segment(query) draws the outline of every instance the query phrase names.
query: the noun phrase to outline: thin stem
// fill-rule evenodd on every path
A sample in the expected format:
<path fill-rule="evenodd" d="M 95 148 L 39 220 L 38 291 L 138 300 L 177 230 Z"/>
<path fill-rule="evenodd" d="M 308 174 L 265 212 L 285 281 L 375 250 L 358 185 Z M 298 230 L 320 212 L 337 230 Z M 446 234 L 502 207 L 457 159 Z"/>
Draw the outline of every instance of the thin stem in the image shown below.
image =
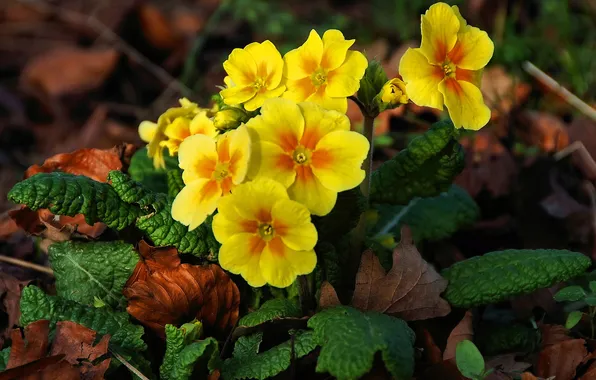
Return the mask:
<path fill-rule="evenodd" d="M 36 264 L 30 262 L 15 258 L 2 255 L 0 255 L 0 261 L 6 262 L 11 264 L 38 271 L 53 276 L 54 272 L 51 268 Z"/>
<path fill-rule="evenodd" d="M 312 308 L 312 295 L 309 280 L 307 275 L 299 275 L 298 278 L 299 300 L 303 315 L 307 315 Z"/>
<path fill-rule="evenodd" d="M 594 319 L 594 318 L 596 314 L 596 307 L 594 307 L 590 306 L 589 309 L 590 320 L 591 330 L 591 338 L 594 339 L 595 328 Z"/>
<path fill-rule="evenodd" d="M 362 193 L 366 199 L 367 203 L 367 208 L 370 203 L 369 196 L 370 198 L 371 178 L 372 170 L 374 145 L 373 141 L 374 127 L 374 118 L 364 114 L 364 126 L 363 135 L 366 137 L 370 144 L 370 148 L 367 156 L 363 164 L 363 168 L 365 172 L 365 178 L 361 185 L 361 189 Z"/>

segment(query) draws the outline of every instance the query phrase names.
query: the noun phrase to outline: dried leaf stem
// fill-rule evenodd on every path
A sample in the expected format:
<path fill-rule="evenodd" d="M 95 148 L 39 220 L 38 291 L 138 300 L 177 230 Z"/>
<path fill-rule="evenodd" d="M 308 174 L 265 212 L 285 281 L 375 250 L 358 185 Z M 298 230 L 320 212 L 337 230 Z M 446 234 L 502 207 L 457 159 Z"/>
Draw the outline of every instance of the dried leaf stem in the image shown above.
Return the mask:
<path fill-rule="evenodd" d="M 35 270 L 52 276 L 55 274 L 51 268 L 36 264 L 23 260 L 11 257 L 0 255 L 0 261 L 5 262 L 26 268 Z"/>

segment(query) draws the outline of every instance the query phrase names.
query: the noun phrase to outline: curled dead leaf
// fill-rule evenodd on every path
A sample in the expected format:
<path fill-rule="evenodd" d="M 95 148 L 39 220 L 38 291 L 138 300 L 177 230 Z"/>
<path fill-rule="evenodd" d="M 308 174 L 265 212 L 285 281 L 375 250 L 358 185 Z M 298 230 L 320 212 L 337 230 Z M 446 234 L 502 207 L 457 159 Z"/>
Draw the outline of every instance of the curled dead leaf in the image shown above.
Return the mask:
<path fill-rule="evenodd" d="M 23 87 L 35 94 L 40 90 L 46 95 L 55 97 L 67 94 L 80 93 L 94 89 L 102 85 L 115 68 L 120 54 L 114 49 L 84 49 L 68 47 L 55 49 L 39 55 L 32 59 L 23 69 L 20 80 Z"/>
<path fill-rule="evenodd" d="M 468 309 L 462 319 L 451 332 L 447 340 L 447 344 L 445 350 L 443 354 L 443 360 L 455 359 L 456 347 L 458 343 L 464 340 L 468 340 L 472 341 L 474 336 L 473 325 L 473 316 L 472 312 Z"/>
<path fill-rule="evenodd" d="M 320 290 L 319 303 L 319 308 L 324 309 L 329 308 L 341 305 L 341 303 L 338 297 L 337 293 L 332 285 L 328 281 L 324 281 L 321 286 Z"/>
<path fill-rule="evenodd" d="M 588 354 L 585 344 L 585 339 L 571 339 L 547 346 L 540 353 L 535 368 L 535 372 L 537 376 L 547 378 L 553 376 L 557 379 L 573 379 L 576 374 L 576 370 L 578 366 Z"/>
<path fill-rule="evenodd" d="M 541 324 L 540 323 L 539 327 L 542 339 L 541 342 L 542 347 L 544 348 L 550 345 L 553 345 L 565 341 L 572 340 L 572 338 L 568 335 L 570 331 L 561 325 Z"/>
<path fill-rule="evenodd" d="M 447 281 L 440 276 L 433 267 L 423 259 L 413 243 L 410 229 L 405 225 L 401 230 L 401 240 L 393 252 L 393 268 L 386 274 L 377 257 L 371 250 L 366 251 L 362 256 L 360 267 L 356 276 L 356 286 L 352 301 L 353 306 L 362 310 L 372 310 L 397 316 L 407 321 L 425 319 L 444 316 L 448 314 L 451 309 L 448 303 L 439 296 L 447 287 Z"/>
<path fill-rule="evenodd" d="M 22 290 L 30 281 L 21 281 L 7 274 L 3 273 L 0 277 L 0 315 L 5 313 L 6 317 L 0 318 L 8 323 L 0 325 L 0 347 L 3 347 L 4 339 L 10 335 L 10 330 L 14 326 L 18 324 L 20 316 L 20 299 Z"/>
<path fill-rule="evenodd" d="M 92 363 L 107 353 L 110 336 L 106 335 L 95 345 L 96 332 L 83 326 L 70 321 L 57 322 L 54 339 L 49 353 L 49 321 L 41 320 L 30 324 L 25 327 L 23 336 L 20 329 L 14 329 L 11 334 L 12 345 L 5 375 L 10 371 L 15 374 L 12 378 L 29 378 L 26 376 L 35 374 L 38 379 L 78 379 L 82 378 L 92 380 L 102 379 L 110 364 L 110 358 L 105 359 L 96 364 Z"/>
<path fill-rule="evenodd" d="M 142 258 L 122 292 L 128 300 L 127 311 L 144 325 L 152 329 L 163 338 L 165 324 L 180 325 L 195 318 L 202 322 L 208 331 L 222 333 L 235 325 L 239 315 L 240 294 L 238 288 L 226 273 L 216 264 L 202 265 L 181 264 L 175 248 L 154 248 L 142 242 L 139 247 Z"/>
<path fill-rule="evenodd" d="M 569 138 L 566 125 L 559 117 L 547 113 L 535 111 L 528 110 L 519 113 L 517 118 L 519 123 L 518 133 L 520 137 L 527 145 L 539 147 L 543 152 L 555 152 L 564 148 L 569 145 Z"/>

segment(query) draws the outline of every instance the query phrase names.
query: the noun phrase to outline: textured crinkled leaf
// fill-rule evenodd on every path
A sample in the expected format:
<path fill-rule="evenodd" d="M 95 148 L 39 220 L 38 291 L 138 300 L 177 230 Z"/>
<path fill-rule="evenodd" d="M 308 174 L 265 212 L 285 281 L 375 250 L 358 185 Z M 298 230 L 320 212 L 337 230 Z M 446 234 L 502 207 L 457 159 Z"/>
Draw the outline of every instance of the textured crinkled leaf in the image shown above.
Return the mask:
<path fill-rule="evenodd" d="M 95 298 L 101 299 L 104 303 L 113 307 L 127 307 L 122 292 L 124 285 L 132 273 L 138 261 L 138 255 L 132 245 L 121 241 L 109 242 L 79 242 L 67 241 L 53 244 L 49 247 L 49 257 L 56 281 L 57 295 L 69 300 L 89 305 L 93 305 Z"/>
<path fill-rule="evenodd" d="M 363 312 L 347 306 L 341 306 L 321 311 L 308 320 L 308 326 L 314 330 L 316 344 L 322 346 L 316 369 L 318 373 L 328 372 L 337 379 L 356 379 L 369 372 L 372 368 L 375 355 L 379 351 L 387 369 L 394 378 L 408 380 L 412 377 L 414 368 L 414 348 L 415 334 L 403 320 L 376 312 Z"/>
<path fill-rule="evenodd" d="M 10 353 L 10 347 L 7 347 L 0 351 L 0 371 L 4 371 L 5 370 L 9 359 Z"/>
<path fill-rule="evenodd" d="M 371 201 L 378 203 L 386 203 L 400 205 L 405 205 L 412 199 L 416 197 L 432 197 L 448 190 L 456 176 L 464 169 L 464 152 L 462 147 L 454 138 L 458 132 L 449 121 L 442 121 L 434 124 L 432 128 L 422 135 L 415 138 L 408 144 L 407 148 L 401 151 L 393 158 L 382 164 L 371 176 Z"/>
<path fill-rule="evenodd" d="M 177 168 L 178 166 L 177 158 L 168 155 L 164 155 L 164 160 L 166 165 L 166 169 L 156 169 L 153 164 L 153 160 L 148 157 L 147 147 L 140 149 L 132 156 L 128 172 L 132 179 L 141 183 L 147 188 L 152 191 L 160 193 L 167 193 L 168 189 L 167 176 L 167 172 L 171 169 Z"/>
<path fill-rule="evenodd" d="M 259 309 L 241 318 L 239 322 L 239 326 L 252 327 L 271 320 L 282 318 L 294 317 L 297 318 L 302 316 L 301 308 L 292 300 L 283 298 L 267 300 Z"/>
<path fill-rule="evenodd" d="M 474 340 L 481 352 L 486 356 L 493 356 L 510 352 L 523 353 L 530 353 L 540 347 L 541 336 L 539 330 L 519 324 L 506 324 L 506 325 L 490 323 L 491 324 L 483 324 L 482 328 L 477 329 L 474 334 Z"/>
<path fill-rule="evenodd" d="M 203 224 L 191 231 L 184 225 L 174 220 L 171 215 L 172 200 L 165 195 L 152 193 L 146 189 L 139 183 L 130 179 L 129 177 L 118 171 L 111 171 L 109 178 L 118 195 L 126 202 L 139 205 L 147 213 L 136 220 L 136 227 L 146 234 L 157 247 L 172 246 L 177 248 L 180 253 L 189 253 L 212 260 L 216 260 L 216 255 L 219 250 L 220 245 L 213 235 L 211 227 L 212 217 L 208 217 Z"/>
<path fill-rule="evenodd" d="M 499 302 L 520 294 L 529 293 L 537 289 L 548 287 L 558 282 L 565 281 L 581 274 L 591 266 L 591 259 L 582 254 L 566 250 L 508 250 L 488 253 L 482 256 L 475 257 L 456 263 L 440 273 L 450 282 L 444 294 L 444 298 L 453 306 L 467 308 L 487 304 Z"/>
<path fill-rule="evenodd" d="M 386 204 L 377 204 L 373 206 L 379 212 L 379 220 L 375 230 L 380 231 L 389 223 L 394 224 L 390 231 L 398 237 L 402 225 L 407 225 L 411 228 L 414 241 L 419 242 L 423 240 L 440 240 L 450 236 L 462 227 L 472 224 L 479 216 L 479 208 L 475 202 L 465 190 L 453 184 L 447 192 L 442 193 L 436 197 L 422 198 L 409 208 L 405 214 L 400 218 L 398 223 L 394 223 L 394 218 L 407 206 L 398 206 Z"/>
<path fill-rule="evenodd" d="M 160 370 L 160 378 L 164 380 L 185 380 L 190 378 L 196 365 L 200 362 L 204 362 L 206 371 L 209 362 L 218 357 L 218 342 L 213 338 L 208 338 L 204 340 L 194 341 L 195 336 L 187 336 L 195 334 L 187 334 L 184 327 L 178 328 L 172 325 L 166 325 L 165 329 L 166 333 L 166 352 Z"/>
<path fill-rule="evenodd" d="M 182 171 L 178 168 L 167 171 L 167 182 L 168 194 L 171 198 L 175 198 L 182 189 L 184 187 L 184 183 L 182 177 Z"/>
<path fill-rule="evenodd" d="M 48 208 L 53 214 L 60 215 L 73 216 L 84 213 L 86 222 L 91 225 L 98 221 L 118 230 L 125 228 L 134 222 L 140 214 L 140 210 L 133 205 L 123 202 L 115 191 L 107 184 L 95 181 L 87 177 L 58 172 L 40 173 L 16 184 L 8 194 L 8 199 L 15 203 L 24 204 L 33 210 Z"/>
<path fill-rule="evenodd" d="M 257 355 L 258 346 L 262 340 L 262 332 L 256 333 L 250 336 L 244 336 L 239 338 L 235 347 L 233 357 L 224 361 L 222 369 L 222 378 L 227 380 L 244 379 L 257 379 L 261 380 L 273 377 L 289 368 L 292 358 L 292 341 L 294 358 L 298 359 L 308 354 L 316 348 L 316 344 L 314 340 L 314 334 L 310 331 L 297 331 L 293 338 L 270 349 Z"/>
<path fill-rule="evenodd" d="M 318 232 L 318 240 L 334 243 L 352 230 L 358 223 L 361 214 L 365 209 L 366 201 L 358 186 L 357 188 L 339 193 L 336 204 L 328 215 L 321 217 L 314 216 L 313 220 Z"/>
<path fill-rule="evenodd" d="M 103 308 L 95 308 L 87 306 L 56 296 L 49 296 L 36 286 L 30 285 L 23 289 L 20 303 L 21 313 L 20 321 L 23 326 L 41 319 L 46 319 L 53 323 L 66 320 L 75 322 L 94 330 L 102 335 L 107 334 L 111 335 L 110 343 L 126 349 L 139 351 L 147 349 L 142 337 L 144 331 L 142 326 L 131 324 L 128 313 L 113 312 Z"/>

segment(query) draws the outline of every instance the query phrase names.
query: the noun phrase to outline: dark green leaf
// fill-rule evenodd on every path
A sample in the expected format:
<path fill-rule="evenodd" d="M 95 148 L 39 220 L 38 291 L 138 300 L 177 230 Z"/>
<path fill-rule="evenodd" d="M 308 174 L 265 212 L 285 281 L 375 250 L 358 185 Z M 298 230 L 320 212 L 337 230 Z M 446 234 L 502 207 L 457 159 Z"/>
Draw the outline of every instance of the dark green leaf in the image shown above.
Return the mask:
<path fill-rule="evenodd" d="M 9 358 L 10 354 L 10 347 L 7 347 L 0 351 L 0 371 L 4 371 L 5 370 L 8 363 Z"/>
<path fill-rule="evenodd" d="M 356 379 L 369 372 L 372 368 L 375 355 L 379 351 L 389 373 L 396 379 L 409 379 L 413 376 L 414 364 L 414 333 L 403 320 L 376 312 L 363 312 L 347 306 L 341 306 L 334 308 L 326 309 L 310 318 L 307 325 L 314 330 L 316 344 L 322 347 L 318 360 L 316 371 L 320 373 L 327 372 L 339 379 Z"/>
<path fill-rule="evenodd" d="M 281 298 L 279 299 L 274 299 L 267 301 L 257 310 L 241 318 L 239 322 L 239 326 L 248 327 L 252 327 L 271 320 L 282 318 L 294 317 L 297 318 L 302 316 L 301 309 L 297 303 L 289 299 Z"/>
<path fill-rule="evenodd" d="M 136 151 L 131 160 L 128 172 L 132 179 L 141 183 L 148 189 L 154 192 L 163 193 L 168 193 L 168 187 L 166 177 L 166 173 L 173 169 L 177 169 L 178 167 L 177 157 L 173 157 L 166 154 L 164 156 L 164 160 L 166 164 L 166 169 L 156 169 L 153 164 L 153 160 L 148 157 L 147 148 L 145 147 Z"/>
<path fill-rule="evenodd" d="M 184 187 L 184 183 L 182 177 L 182 171 L 179 169 L 174 169 L 167 172 L 167 182 L 168 194 L 171 198 L 175 198 L 182 189 Z"/>
<path fill-rule="evenodd" d="M 582 299 L 586 296 L 584 289 L 580 286 L 569 286 L 560 290 L 554 295 L 554 299 L 558 302 L 565 302 L 563 301 L 573 302 L 578 301 Z"/>
<path fill-rule="evenodd" d="M 313 222 L 317 228 L 319 241 L 324 242 L 334 243 L 352 230 L 358 224 L 361 213 L 364 211 L 366 202 L 358 186 L 357 188 L 339 193 L 336 204 L 330 213 L 322 217 L 313 217 Z"/>
<path fill-rule="evenodd" d="M 69 300 L 89 305 L 93 305 L 96 297 L 112 307 L 126 307 L 126 301 L 122 294 L 122 288 L 132 273 L 138 261 L 138 255 L 131 244 L 118 241 L 112 242 L 79 242 L 67 241 L 53 244 L 49 247 L 49 257 L 56 281 L 57 295 Z"/>

